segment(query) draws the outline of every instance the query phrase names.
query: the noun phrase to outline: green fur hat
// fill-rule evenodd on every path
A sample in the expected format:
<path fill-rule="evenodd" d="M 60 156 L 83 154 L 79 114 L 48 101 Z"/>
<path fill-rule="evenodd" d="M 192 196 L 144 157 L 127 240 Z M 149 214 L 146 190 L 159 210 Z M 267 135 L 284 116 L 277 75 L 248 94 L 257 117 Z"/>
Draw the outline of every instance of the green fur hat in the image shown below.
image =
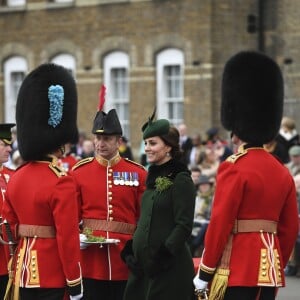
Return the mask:
<path fill-rule="evenodd" d="M 160 136 L 168 134 L 170 128 L 170 124 L 168 120 L 164 119 L 158 119 L 160 120 L 153 121 L 155 115 L 156 109 L 155 109 L 152 115 L 149 119 L 148 122 L 145 123 L 142 128 L 143 135 L 143 139 L 147 139 L 147 138 L 155 136 Z"/>

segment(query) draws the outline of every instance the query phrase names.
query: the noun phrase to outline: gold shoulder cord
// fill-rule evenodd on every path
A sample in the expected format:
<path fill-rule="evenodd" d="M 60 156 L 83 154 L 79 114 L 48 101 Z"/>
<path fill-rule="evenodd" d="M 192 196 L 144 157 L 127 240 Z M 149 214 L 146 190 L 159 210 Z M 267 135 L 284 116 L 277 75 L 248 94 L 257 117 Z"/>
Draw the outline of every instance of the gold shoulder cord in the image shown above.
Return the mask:
<path fill-rule="evenodd" d="M 142 165 L 138 163 L 127 158 L 125 158 L 126 161 L 135 165 L 139 166 L 141 168 L 146 170 L 146 168 Z"/>
<path fill-rule="evenodd" d="M 238 150 L 240 151 L 236 153 L 229 156 L 226 160 L 227 162 L 234 163 L 240 158 L 248 153 L 247 149 L 242 148 Z"/>
<path fill-rule="evenodd" d="M 81 166 L 91 162 L 94 160 L 94 157 L 90 157 L 83 159 L 79 161 L 73 166 L 72 170 L 74 170 Z"/>
<path fill-rule="evenodd" d="M 50 162 L 49 167 L 57 176 L 58 177 L 66 176 L 67 174 L 66 172 L 61 169 L 61 168 L 56 165 L 55 166 L 52 162 L 51 164 Z"/>

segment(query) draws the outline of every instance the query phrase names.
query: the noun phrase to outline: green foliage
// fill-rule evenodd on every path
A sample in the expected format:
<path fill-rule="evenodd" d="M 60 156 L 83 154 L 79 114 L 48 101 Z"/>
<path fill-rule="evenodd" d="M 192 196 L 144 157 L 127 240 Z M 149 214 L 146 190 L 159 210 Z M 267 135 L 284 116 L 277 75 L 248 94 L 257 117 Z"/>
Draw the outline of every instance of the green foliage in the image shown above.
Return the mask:
<path fill-rule="evenodd" d="M 157 177 L 155 181 L 155 187 L 158 192 L 162 192 L 166 190 L 171 187 L 171 185 L 174 183 L 167 177 Z"/>
<path fill-rule="evenodd" d="M 97 236 L 93 235 L 93 230 L 89 228 L 86 228 L 83 230 L 83 234 L 85 234 L 87 238 L 87 242 L 104 242 L 106 239 L 102 236 Z"/>

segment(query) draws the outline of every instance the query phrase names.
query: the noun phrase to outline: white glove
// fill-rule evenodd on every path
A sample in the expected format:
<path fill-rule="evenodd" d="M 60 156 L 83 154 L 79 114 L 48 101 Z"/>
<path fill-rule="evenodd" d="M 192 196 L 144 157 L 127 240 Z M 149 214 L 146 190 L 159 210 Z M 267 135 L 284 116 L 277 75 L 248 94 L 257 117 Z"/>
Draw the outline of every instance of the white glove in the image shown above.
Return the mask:
<path fill-rule="evenodd" d="M 208 282 L 204 281 L 200 279 L 198 274 L 194 277 L 193 281 L 194 285 L 197 290 L 202 290 L 207 288 Z"/>
<path fill-rule="evenodd" d="M 83 298 L 83 293 L 80 294 L 72 296 L 70 296 L 70 300 L 79 300 Z"/>
<path fill-rule="evenodd" d="M 89 245 L 86 243 L 83 242 L 86 241 L 87 238 L 86 237 L 84 234 L 79 234 L 80 245 L 80 249 L 82 250 L 87 248 Z M 75 300 L 78 298 L 74 298 Z M 80 299 L 79 297 L 78 299 Z"/>

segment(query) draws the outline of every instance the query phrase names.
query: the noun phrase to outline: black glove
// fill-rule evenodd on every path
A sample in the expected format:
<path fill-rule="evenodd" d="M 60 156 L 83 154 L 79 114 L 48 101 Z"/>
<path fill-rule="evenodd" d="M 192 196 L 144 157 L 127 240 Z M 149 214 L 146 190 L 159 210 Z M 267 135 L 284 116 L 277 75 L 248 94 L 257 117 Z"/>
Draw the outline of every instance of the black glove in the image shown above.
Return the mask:
<path fill-rule="evenodd" d="M 165 246 L 166 245 L 162 244 L 158 251 L 151 257 L 147 266 L 147 274 L 150 278 L 154 278 L 162 272 L 166 270 L 170 267 L 173 256 L 170 252 Z"/>
<path fill-rule="evenodd" d="M 143 275 L 143 270 L 142 268 L 136 259 L 133 255 L 128 255 L 126 258 L 126 264 L 131 272 L 137 277 L 142 277 Z"/>
<path fill-rule="evenodd" d="M 157 252 L 153 257 L 156 261 L 157 260 L 164 261 L 172 257 L 172 255 L 168 249 L 164 244 L 162 244 Z"/>
<path fill-rule="evenodd" d="M 120 254 L 121 258 L 126 264 L 131 272 L 137 277 L 141 277 L 143 275 L 143 271 L 140 265 L 137 260 L 134 256 L 132 248 L 132 240 L 128 240 L 125 245 Z"/>
<path fill-rule="evenodd" d="M 121 250 L 120 255 L 121 259 L 126 263 L 126 257 L 129 255 L 133 256 L 133 252 L 132 247 L 133 240 L 131 239 L 132 240 L 128 240 L 125 244 L 124 248 Z"/>

